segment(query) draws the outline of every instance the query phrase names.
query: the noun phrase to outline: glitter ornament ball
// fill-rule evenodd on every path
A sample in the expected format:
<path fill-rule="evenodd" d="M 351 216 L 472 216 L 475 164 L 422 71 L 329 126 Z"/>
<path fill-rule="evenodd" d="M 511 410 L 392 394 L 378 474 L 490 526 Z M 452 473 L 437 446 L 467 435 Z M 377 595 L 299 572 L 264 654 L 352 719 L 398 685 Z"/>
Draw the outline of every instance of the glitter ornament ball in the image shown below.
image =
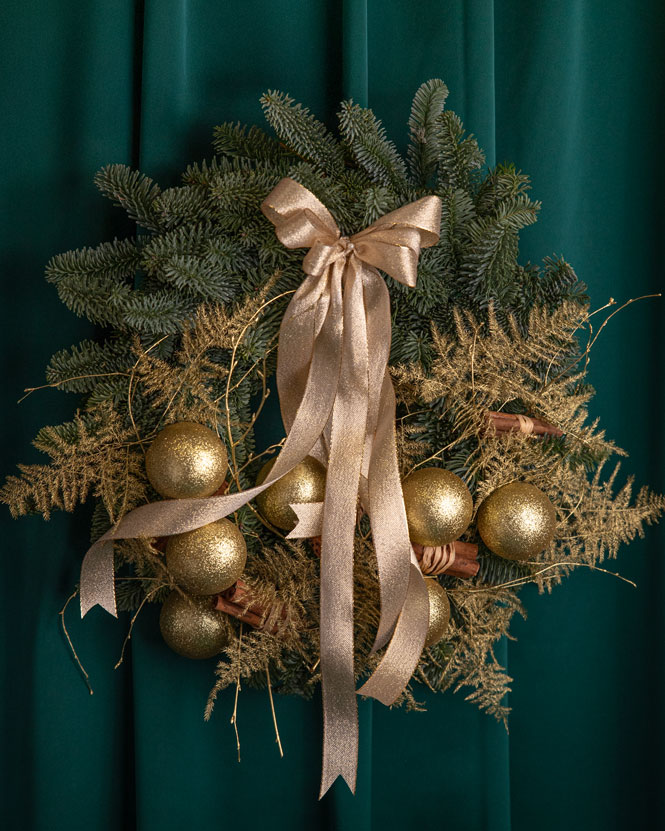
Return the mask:
<path fill-rule="evenodd" d="M 210 429 L 200 424 L 189 422 L 179 422 L 167 426 L 160 431 L 147 451 L 145 460 L 147 476 L 155 490 L 164 498 L 194 498 L 210 496 L 217 491 L 223 482 L 227 471 L 228 463 L 226 448 L 218 436 Z"/>
<path fill-rule="evenodd" d="M 512 560 L 525 560 L 535 556 L 550 544 L 554 537 L 556 526 L 556 511 L 546 494 L 534 485 L 523 482 L 513 482 L 497 488 L 482 502 L 477 515 L 477 528 L 487 547 L 497 555 Z"/>
<path fill-rule="evenodd" d="M 424 646 L 426 648 L 438 643 L 444 636 L 448 628 L 450 617 L 450 605 L 447 594 L 445 590 L 435 578 L 426 578 L 425 581 L 427 587 L 429 599 L 429 621 L 428 630 Z"/>
<path fill-rule="evenodd" d="M 164 640 L 170 648 L 181 656 L 193 659 L 204 659 L 216 656 L 228 643 L 228 625 L 224 613 L 214 610 L 210 597 L 184 597 L 174 590 L 163 603 L 160 615 L 160 629 Z"/>
<path fill-rule="evenodd" d="M 460 478 L 448 470 L 437 468 L 420 468 L 403 479 L 402 488 L 411 542 L 427 546 L 441 546 L 455 541 L 467 528 L 471 520 L 473 511 L 473 500 L 467 487 Z"/>
<path fill-rule="evenodd" d="M 274 526 L 285 531 L 291 531 L 297 525 L 297 516 L 289 506 L 293 503 L 304 503 L 323 502 L 325 494 L 326 468 L 316 459 L 308 455 L 304 460 L 255 498 L 261 515 Z M 261 470 L 257 479 L 257 484 L 262 484 L 275 462 L 272 458 Z"/>
<path fill-rule="evenodd" d="M 186 592 L 196 595 L 212 595 L 225 590 L 235 583 L 242 574 L 246 562 L 247 550 L 244 538 L 237 526 L 227 519 L 221 519 L 212 523 L 182 534 L 172 536 L 168 538 L 166 550 L 166 567 L 180 587 Z"/>

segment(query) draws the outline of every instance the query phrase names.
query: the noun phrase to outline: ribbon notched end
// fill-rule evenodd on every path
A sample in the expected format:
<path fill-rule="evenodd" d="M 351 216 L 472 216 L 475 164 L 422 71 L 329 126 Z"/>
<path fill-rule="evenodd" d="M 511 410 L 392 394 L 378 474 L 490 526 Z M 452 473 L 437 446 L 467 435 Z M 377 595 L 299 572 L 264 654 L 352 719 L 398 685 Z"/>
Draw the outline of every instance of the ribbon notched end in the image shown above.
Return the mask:
<path fill-rule="evenodd" d="M 296 515 L 298 522 L 291 532 L 287 534 L 287 539 L 306 538 L 320 537 L 322 533 L 323 517 L 323 502 L 315 503 L 291 503 L 290 506 Z"/>
<path fill-rule="evenodd" d="M 325 780 L 322 779 L 321 787 L 319 797 L 320 801 L 339 778 L 343 779 L 353 796 L 355 796 L 356 788 L 356 771 L 355 770 L 345 773 L 338 773 L 332 778 Z"/>
<path fill-rule="evenodd" d="M 98 605 L 114 617 L 118 618 L 115 592 L 114 571 L 114 557 L 113 542 L 109 540 L 100 540 L 91 547 L 86 554 L 82 563 L 80 578 L 80 596 L 81 618 L 85 616 L 89 610 Z"/>

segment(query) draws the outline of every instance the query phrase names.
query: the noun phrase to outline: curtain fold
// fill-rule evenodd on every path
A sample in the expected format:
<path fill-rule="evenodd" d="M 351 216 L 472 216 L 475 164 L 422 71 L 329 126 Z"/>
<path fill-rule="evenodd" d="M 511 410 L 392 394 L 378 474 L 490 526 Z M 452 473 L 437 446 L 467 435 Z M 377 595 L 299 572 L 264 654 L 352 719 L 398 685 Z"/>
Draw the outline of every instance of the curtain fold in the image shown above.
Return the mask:
<path fill-rule="evenodd" d="M 94 0 L 12 0 L 2 8 L 1 88 L 6 117 L 0 178 L 8 214 L 0 230 L 0 261 L 4 312 L 1 357 L 4 383 L 2 473 L 10 473 L 17 461 L 37 461 L 27 445 L 41 425 L 70 417 L 75 400 L 46 390 L 15 406 L 24 386 L 39 384 L 50 354 L 94 332 L 67 312 L 40 275 L 51 254 L 132 232 L 90 184 L 96 169 L 109 161 L 132 163 L 169 186 L 188 162 L 211 155 L 212 127 L 225 120 L 263 124 L 258 97 L 268 88 L 285 90 L 332 126 L 342 96 L 372 107 L 403 150 L 411 97 L 422 80 L 441 76 L 451 89 L 449 103 L 487 152 L 488 163 L 510 160 L 532 176 L 535 196 L 544 202 L 540 222 L 522 234 L 523 261 L 562 252 L 589 285 L 594 306 L 662 289 L 662 165 L 665 12 L 655 0 L 596 3 L 591 0 L 424 0 L 417 4 L 372 0 L 227 0 L 121 0 L 111 5 Z M 665 823 L 660 786 L 663 773 L 663 532 L 652 532 L 609 565 L 639 584 L 637 591 L 607 575 L 576 574 L 550 596 L 524 593 L 530 620 L 513 626 L 519 641 L 499 645 L 498 656 L 514 677 L 510 734 L 458 695 L 416 691 L 427 712 L 408 713 L 360 700 L 361 740 L 357 796 L 339 783 L 317 803 L 321 747 L 320 700 L 274 697 L 285 758 L 279 759 L 267 693 L 243 688 L 239 697 L 240 765 L 231 724 L 234 690 L 221 693 L 210 724 L 202 716 L 215 662 L 186 662 L 162 646 L 155 609 L 141 612 L 124 665 L 113 671 L 128 624 L 94 612 L 81 624 L 73 601 L 65 618 L 95 692 L 90 697 L 59 628 L 58 613 L 73 588 L 87 540 L 87 516 L 12 520 L 3 512 L 2 614 L 4 627 L 2 808 L 7 829 L 124 831 L 237 826 L 358 831 L 399 828 L 465 831 L 656 828 Z M 663 301 L 644 301 L 620 314 L 600 339 L 590 370 L 599 394 L 592 408 L 619 444 L 629 449 L 636 481 L 664 489 L 662 354 Z"/>
<path fill-rule="evenodd" d="M 368 107 L 368 85 L 369 79 L 368 46 L 368 0 L 342 0 L 342 87 L 344 99 L 353 99 L 359 106 Z"/>
<path fill-rule="evenodd" d="M 593 308 L 662 290 L 665 283 L 660 248 L 662 237 L 662 169 L 658 161 L 663 137 L 663 43 L 665 15 L 659 4 L 608 2 L 602 8 L 587 2 L 525 4 L 496 0 L 497 78 L 497 157 L 511 159 L 532 176 L 534 193 L 544 201 L 539 222 L 522 234 L 523 259 L 563 253 L 589 287 Z M 636 541 L 605 567 L 637 582 L 638 590 L 606 574 L 577 573 L 548 598 L 525 592 L 529 619 L 513 627 L 518 640 L 510 645 L 510 670 L 515 679 L 511 701 L 511 762 L 514 829 L 528 829 L 536 816 L 544 829 L 576 824 L 576 828 L 660 828 L 665 824 L 662 799 L 663 620 L 663 529 L 650 529 L 646 541 Z M 637 483 L 663 490 L 662 402 L 664 301 L 647 299 L 615 316 L 591 354 L 589 381 L 598 389 L 591 413 L 600 416 L 609 436 L 631 453 L 623 468 L 635 473 Z M 542 783 L 566 794 L 566 800 L 553 800 L 546 818 L 540 819 Z"/>
<path fill-rule="evenodd" d="M 54 290 L 42 280 L 43 265 L 54 252 L 127 233 L 90 184 L 96 170 L 110 160 L 131 161 L 134 16 L 132 3 L 119 0 L 111 10 L 107 5 L 66 0 L 53 4 L 30 1 L 4 3 L 0 12 L 2 39 L 0 74 L 3 126 L 0 136 L 3 220 L 0 224 L 0 273 L 2 282 L 1 371 L 4 404 L 0 410 L 2 468 L 3 478 L 19 462 L 38 462 L 43 458 L 29 446 L 39 427 L 71 418 L 74 400 L 52 390 L 41 391 L 17 406 L 24 388 L 43 383 L 44 367 L 52 353 L 93 333 L 92 328 L 66 313 Z M 94 695 L 90 696 L 68 650 L 57 615 L 77 583 L 77 555 L 88 543 L 87 519 L 57 515 L 47 524 L 35 516 L 14 524 L 4 506 L 0 516 L 3 563 L 0 572 L 2 630 L 1 701 L 2 768 L 0 778 L 1 825 L 7 828 L 121 829 L 133 814 L 131 783 L 131 706 L 127 673 L 112 671 L 124 636 L 113 622 L 95 614 L 86 627 L 78 622 L 75 599 L 67 610 L 66 622 L 93 683 Z"/>

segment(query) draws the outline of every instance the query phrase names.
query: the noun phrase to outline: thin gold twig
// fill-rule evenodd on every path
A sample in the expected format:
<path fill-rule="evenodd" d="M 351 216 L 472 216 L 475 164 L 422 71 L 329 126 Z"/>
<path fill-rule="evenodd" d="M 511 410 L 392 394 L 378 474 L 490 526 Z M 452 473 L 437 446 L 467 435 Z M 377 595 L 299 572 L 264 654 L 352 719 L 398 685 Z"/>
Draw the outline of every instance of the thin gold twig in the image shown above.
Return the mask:
<path fill-rule="evenodd" d="M 478 334 L 479 330 L 483 324 L 482 323 L 474 328 L 474 332 L 472 345 L 471 352 L 471 363 L 470 365 L 471 377 L 472 395 L 476 396 L 475 395 L 475 357 Z"/>
<path fill-rule="evenodd" d="M 238 469 L 231 423 L 229 395 L 231 391 L 231 381 L 236 364 L 236 359 L 237 351 L 247 331 L 256 317 L 260 315 L 268 306 L 284 297 L 294 293 L 294 290 L 289 290 L 278 295 L 265 302 L 252 314 L 247 322 L 240 331 L 234 341 L 232 351 L 224 396 L 226 411 L 226 420 L 227 432 L 231 454 L 232 474 L 239 488 Z"/>
<path fill-rule="evenodd" d="M 254 463 L 258 459 L 263 456 L 268 455 L 273 453 L 283 446 L 285 439 L 281 439 L 280 441 L 271 445 L 264 450 L 251 456 L 243 465 L 238 468 L 238 473 L 242 473 L 249 465 Z"/>
<path fill-rule="evenodd" d="M 396 421 L 398 422 L 402 422 L 406 420 L 411 417 L 421 414 L 426 413 L 431 411 L 428 409 L 423 409 L 419 410 L 413 411 L 408 412 L 404 415 L 397 418 Z"/>
<path fill-rule="evenodd" d="M 271 681 L 268 666 L 266 663 L 266 672 L 271 710 L 277 744 L 279 749 L 280 757 L 284 757 L 283 749 L 279 732 L 273 698 Z"/>
<path fill-rule="evenodd" d="M 427 458 L 413 465 L 409 471 L 410 473 L 429 462 L 434 460 L 439 457 L 447 450 L 451 448 L 461 440 L 457 438 L 451 442 L 447 445 L 437 451 Z"/>
<path fill-rule="evenodd" d="M 147 594 L 146 594 L 132 618 L 130 624 L 128 631 L 123 643 L 119 659 L 113 669 L 118 669 L 124 661 L 125 651 L 128 643 L 132 635 L 134 625 L 138 616 L 146 602 L 163 587 L 164 583 L 153 589 Z"/>
<path fill-rule="evenodd" d="M 256 368 L 259 364 L 263 364 L 264 368 L 268 357 L 277 348 L 277 344 L 273 342 L 277 339 L 278 335 L 274 335 L 268 343 L 261 359 L 256 360 L 234 384 L 228 392 L 232 392 L 241 386 L 244 381 Z M 214 399 L 213 398 L 213 403 L 217 403 L 225 395 L 221 395 Z"/>
<path fill-rule="evenodd" d="M 239 764 L 241 762 L 240 745 L 239 735 L 237 721 L 237 713 L 239 692 L 241 688 L 240 670 L 239 668 L 236 684 L 233 712 L 230 721 L 234 728 L 237 748 L 237 759 Z M 241 621 L 240 626 L 238 642 L 238 646 L 239 666 L 240 664 L 240 654 L 242 641 L 243 625 Z"/>
<path fill-rule="evenodd" d="M 35 391 L 52 388 L 58 388 L 63 385 L 72 381 L 81 380 L 92 378 L 102 378 L 114 376 L 126 376 L 130 373 L 116 371 L 116 372 L 89 374 L 75 376 L 56 382 L 49 383 L 42 385 L 24 389 L 24 395 L 16 402 L 20 404 Z"/>
<path fill-rule="evenodd" d="M 61 621 L 62 628 L 70 648 L 72 654 L 78 666 L 90 694 L 91 695 L 94 693 L 89 680 L 89 675 L 83 666 L 74 647 L 65 622 L 65 613 L 69 603 L 78 595 L 78 587 L 68 598 L 59 614 Z"/>
<path fill-rule="evenodd" d="M 128 388 L 128 414 L 141 449 L 145 454 L 145 448 L 133 415 L 133 397 L 136 387 L 135 380 L 138 367 L 143 357 L 148 355 L 154 349 L 170 336 L 165 334 L 139 355 L 131 370 L 130 378 Z"/>
<path fill-rule="evenodd" d="M 545 390 L 549 384 L 556 382 L 559 378 L 563 377 L 581 361 L 584 360 L 584 371 L 586 371 L 590 360 L 589 356 L 592 349 L 603 330 L 614 316 L 630 305 L 641 300 L 661 297 L 662 293 L 653 293 L 629 299 L 608 315 L 602 322 L 594 336 L 591 324 L 589 327 L 589 338 L 585 349 L 582 354 L 566 367 L 550 381 L 546 381 L 541 390 L 541 392 Z M 608 307 L 616 303 L 612 297 L 607 304 L 594 312 L 587 315 L 584 322 L 588 322 L 591 316 Z"/>
<path fill-rule="evenodd" d="M 598 571 L 607 574 L 627 583 L 637 589 L 637 584 L 633 581 L 619 574 L 592 564 L 580 562 L 561 561 L 549 564 L 533 574 L 518 578 L 493 586 L 489 586 L 466 589 L 470 593 L 481 593 L 506 588 L 516 587 L 530 583 L 536 583 L 535 578 L 557 567 L 585 567 L 591 570 Z M 524 564 L 536 564 L 528 561 Z"/>

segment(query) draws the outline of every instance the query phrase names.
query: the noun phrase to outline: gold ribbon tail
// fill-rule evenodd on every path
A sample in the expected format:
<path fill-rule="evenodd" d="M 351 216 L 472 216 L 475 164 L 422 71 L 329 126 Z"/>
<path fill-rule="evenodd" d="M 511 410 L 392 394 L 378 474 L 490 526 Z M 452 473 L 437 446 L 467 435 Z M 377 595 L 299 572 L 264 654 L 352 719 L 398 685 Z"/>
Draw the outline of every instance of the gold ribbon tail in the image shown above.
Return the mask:
<path fill-rule="evenodd" d="M 117 618 L 114 573 L 114 548 L 112 540 L 100 540 L 89 549 L 82 563 L 80 577 L 80 605 L 82 618 L 94 605 L 99 605 L 112 615 Z"/>
<path fill-rule="evenodd" d="M 212 497 L 166 500 L 140 506 L 127 514 L 89 549 L 84 558 L 81 569 L 82 617 L 95 605 L 100 605 L 115 615 L 115 594 L 113 556 L 103 544 L 117 539 L 138 538 L 153 538 L 184 533 L 214 522 L 236 511 L 283 476 L 307 456 L 322 435 L 330 418 L 336 394 L 336 388 L 329 379 L 338 377 L 342 350 L 342 312 L 341 293 L 312 298 L 312 279 L 308 278 L 293 297 L 287 312 L 295 305 L 303 317 L 318 320 L 317 330 L 312 336 L 312 356 L 301 400 L 293 415 L 291 428 L 270 472 L 262 484 L 241 492 Z"/>
<path fill-rule="evenodd" d="M 344 269 L 344 326 L 342 359 L 337 392 L 332 418 L 329 461 L 326 482 L 322 534 L 320 600 L 320 645 L 324 724 L 323 759 L 320 797 L 324 795 L 338 776 L 342 776 L 351 790 L 355 793 L 358 746 L 358 723 L 354 671 L 354 588 L 353 573 L 355 524 L 368 409 L 368 347 L 361 270 L 351 261 Z"/>
<path fill-rule="evenodd" d="M 421 656 L 427 632 L 429 617 L 429 602 L 427 588 L 415 556 L 412 555 L 410 567 L 407 596 L 388 647 L 379 665 L 364 685 L 358 690 L 358 694 L 375 698 L 387 706 L 392 705 L 404 690 L 417 666 Z"/>
<path fill-rule="evenodd" d="M 323 519 L 323 512 L 324 502 L 318 503 L 293 503 L 289 505 L 296 515 L 298 521 L 296 525 L 286 536 L 287 539 L 308 538 L 320 537 L 322 535 Z"/>

